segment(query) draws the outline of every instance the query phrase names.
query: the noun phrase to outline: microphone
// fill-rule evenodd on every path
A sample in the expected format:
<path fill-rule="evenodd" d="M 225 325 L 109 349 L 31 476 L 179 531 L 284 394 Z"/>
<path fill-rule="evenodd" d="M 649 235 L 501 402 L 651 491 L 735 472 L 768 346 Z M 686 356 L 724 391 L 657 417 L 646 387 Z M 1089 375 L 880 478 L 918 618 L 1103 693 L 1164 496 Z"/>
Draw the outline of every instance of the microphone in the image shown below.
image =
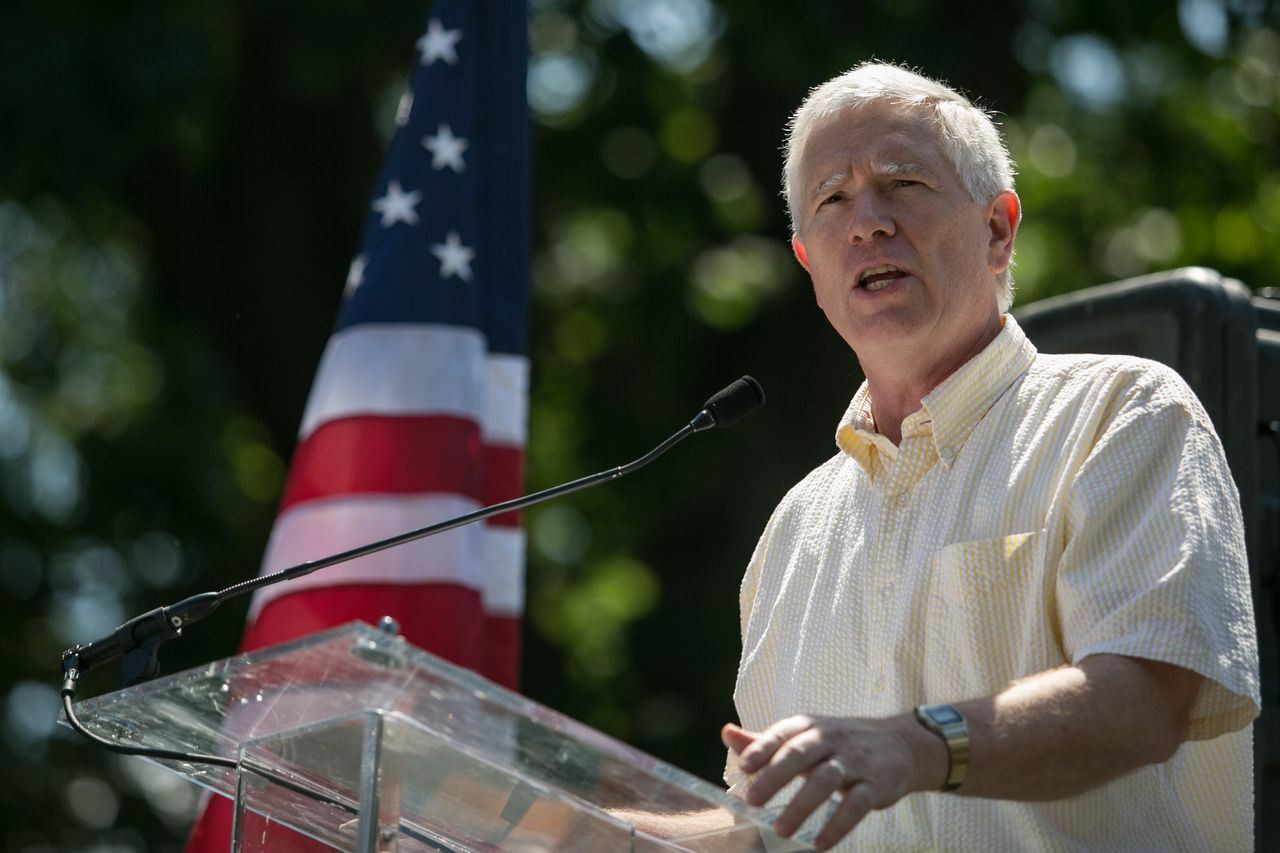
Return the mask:
<path fill-rule="evenodd" d="M 702 411 L 691 422 L 695 431 L 718 427 L 727 427 L 742 419 L 765 404 L 765 396 L 762 388 L 757 380 L 748 375 L 736 380 L 707 400 Z"/>
<path fill-rule="evenodd" d="M 64 678 L 63 695 L 73 694 L 80 675 L 97 666 L 124 657 L 122 687 L 155 678 L 159 671 L 157 656 L 159 644 L 181 635 L 183 628 L 204 618 L 226 600 L 261 588 L 300 577 L 315 571 L 494 516 L 533 505 L 624 476 L 649 464 L 676 444 L 696 432 L 730 426 L 764 405 L 764 391 L 754 378 L 744 375 L 708 399 L 696 416 L 679 431 L 635 461 L 541 491 L 490 506 L 451 519 L 236 584 L 221 591 L 201 593 L 167 607 L 157 608 L 127 621 L 106 637 L 65 650 L 62 655 Z"/>

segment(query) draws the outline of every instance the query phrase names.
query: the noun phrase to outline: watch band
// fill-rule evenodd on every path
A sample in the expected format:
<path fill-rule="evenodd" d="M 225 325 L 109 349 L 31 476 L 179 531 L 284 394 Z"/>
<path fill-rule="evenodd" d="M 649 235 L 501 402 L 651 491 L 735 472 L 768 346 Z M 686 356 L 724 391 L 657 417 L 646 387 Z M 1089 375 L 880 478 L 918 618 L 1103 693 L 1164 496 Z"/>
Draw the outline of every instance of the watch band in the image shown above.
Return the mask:
<path fill-rule="evenodd" d="M 915 714 L 919 722 L 942 739 L 948 751 L 948 771 L 945 783 L 940 790 L 944 791 L 953 791 L 962 784 L 966 776 L 969 754 L 969 736 L 966 722 L 960 712 L 952 706 L 944 704 L 920 705 L 915 708 Z"/>

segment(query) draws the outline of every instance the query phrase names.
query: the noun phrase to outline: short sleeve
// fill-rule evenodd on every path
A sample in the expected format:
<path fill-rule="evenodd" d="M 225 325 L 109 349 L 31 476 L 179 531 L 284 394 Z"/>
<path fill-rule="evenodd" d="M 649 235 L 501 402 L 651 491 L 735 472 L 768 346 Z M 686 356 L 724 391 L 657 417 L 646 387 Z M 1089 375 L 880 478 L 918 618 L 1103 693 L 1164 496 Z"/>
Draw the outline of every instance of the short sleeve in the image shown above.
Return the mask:
<path fill-rule="evenodd" d="M 1097 440 L 1067 489 L 1066 540 L 1056 579 L 1057 604 L 1065 651 L 1074 663 L 1099 652 L 1155 660 L 1191 669 L 1207 679 L 1192 711 L 1189 740 L 1202 740 L 1244 727 L 1258 714 L 1260 701 L 1256 638 L 1239 500 L 1218 438 L 1193 393 L 1171 370 L 1152 364 L 1150 371 L 1118 390 L 1097 430 Z"/>

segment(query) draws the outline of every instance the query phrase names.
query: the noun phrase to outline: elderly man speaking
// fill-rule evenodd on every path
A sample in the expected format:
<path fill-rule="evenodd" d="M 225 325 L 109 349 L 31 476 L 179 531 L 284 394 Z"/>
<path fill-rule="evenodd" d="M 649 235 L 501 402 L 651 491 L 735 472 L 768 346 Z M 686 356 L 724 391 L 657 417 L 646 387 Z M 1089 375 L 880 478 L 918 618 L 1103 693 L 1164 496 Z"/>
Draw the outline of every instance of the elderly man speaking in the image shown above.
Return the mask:
<path fill-rule="evenodd" d="M 1164 366 L 1131 357 L 1038 354 L 1011 316 L 1010 264 L 1021 214 L 1010 158 L 990 117 L 952 89 L 897 66 L 867 63 L 815 89 L 792 118 L 784 177 L 796 257 L 811 276 L 817 303 L 860 362 L 866 377 L 836 429 L 837 453 L 787 493 L 763 533 L 741 586 L 742 654 L 735 694 L 741 725 L 722 730 L 729 757 L 726 780 L 752 804 L 787 803 L 774 825 L 785 836 L 832 797 L 836 802 L 816 841 L 823 849 L 843 839 L 858 850 L 1240 850 L 1252 847 L 1251 722 L 1259 710 L 1257 655 L 1238 496 L 1210 420 L 1186 384 Z"/>

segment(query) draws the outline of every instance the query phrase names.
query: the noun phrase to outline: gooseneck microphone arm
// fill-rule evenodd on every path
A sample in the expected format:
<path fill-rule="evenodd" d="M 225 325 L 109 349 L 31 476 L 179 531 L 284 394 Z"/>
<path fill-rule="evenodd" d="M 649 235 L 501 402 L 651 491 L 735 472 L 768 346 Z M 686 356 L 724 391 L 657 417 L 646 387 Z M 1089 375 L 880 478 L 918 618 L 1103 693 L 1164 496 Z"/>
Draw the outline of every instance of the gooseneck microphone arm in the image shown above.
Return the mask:
<path fill-rule="evenodd" d="M 695 426 L 696 418 L 687 425 L 637 460 L 531 494 L 482 508 L 466 514 L 313 561 L 239 583 L 216 594 L 222 600 L 278 583 L 294 579 L 333 565 L 368 555 L 508 512 L 514 511 L 616 479 L 648 465 L 676 444 L 695 432 L 710 427 Z M 174 607 L 179 609 L 185 601 Z"/>
<path fill-rule="evenodd" d="M 64 679 L 62 693 L 67 707 L 81 675 L 98 665 L 124 657 L 122 680 L 124 687 L 153 678 L 158 672 L 157 652 L 161 643 L 180 636 L 183 628 L 206 617 L 224 601 L 270 585 L 291 580 L 331 566 L 587 488 L 623 476 L 644 467 L 691 434 L 732 424 L 764 404 L 763 390 L 753 377 L 743 376 L 709 399 L 702 410 L 683 428 L 635 461 L 566 483 L 317 560 L 308 562 L 236 584 L 219 591 L 195 595 L 169 606 L 157 608 L 126 622 L 106 637 L 68 649 L 62 655 Z"/>

